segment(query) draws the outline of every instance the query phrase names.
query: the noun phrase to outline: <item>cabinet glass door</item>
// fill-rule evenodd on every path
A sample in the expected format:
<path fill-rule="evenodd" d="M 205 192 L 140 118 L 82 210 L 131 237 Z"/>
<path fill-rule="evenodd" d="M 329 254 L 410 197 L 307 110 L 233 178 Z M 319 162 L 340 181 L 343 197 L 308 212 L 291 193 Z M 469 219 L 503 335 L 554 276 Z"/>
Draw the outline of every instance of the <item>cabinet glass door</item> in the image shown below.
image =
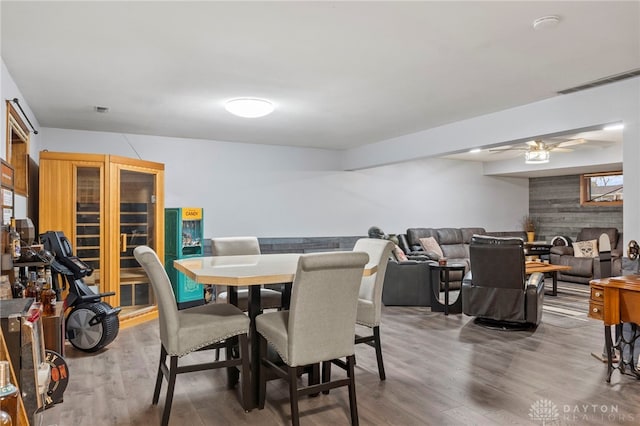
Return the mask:
<path fill-rule="evenodd" d="M 94 269 L 93 274 L 84 278 L 85 284 L 98 286 L 99 292 L 105 291 L 100 285 L 100 278 L 102 270 L 101 254 L 103 226 L 101 219 L 101 211 L 103 203 L 102 196 L 102 167 L 86 167 L 80 166 L 75 168 L 76 191 L 75 251 L 78 257 Z"/>
<path fill-rule="evenodd" d="M 120 237 L 119 284 L 120 306 L 124 308 L 129 307 L 136 310 L 155 304 L 151 286 L 143 269 L 134 258 L 133 251 L 138 245 L 146 245 L 157 251 L 157 233 L 156 174 L 120 168 L 119 177 L 120 182 L 119 199 L 119 227 Z"/>

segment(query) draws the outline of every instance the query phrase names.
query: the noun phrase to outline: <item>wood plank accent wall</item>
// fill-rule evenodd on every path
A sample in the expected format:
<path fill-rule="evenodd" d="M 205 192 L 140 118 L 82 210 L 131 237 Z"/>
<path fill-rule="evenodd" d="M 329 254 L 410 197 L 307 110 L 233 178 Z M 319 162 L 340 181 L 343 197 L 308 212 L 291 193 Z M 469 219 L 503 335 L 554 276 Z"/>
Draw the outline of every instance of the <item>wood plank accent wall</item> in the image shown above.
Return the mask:
<path fill-rule="evenodd" d="M 367 236 L 338 236 L 334 237 L 264 237 L 258 238 L 262 254 L 275 253 L 304 253 L 334 251 L 348 251 L 352 250 L 357 240 Z M 204 242 L 204 255 L 208 256 L 212 255 L 210 238 L 206 238 Z"/>
<path fill-rule="evenodd" d="M 580 206 L 580 175 L 562 176 L 529 178 L 529 214 L 538 220 L 538 228 L 536 232 L 536 240 L 543 240 L 550 241 L 555 235 L 570 236 L 574 241 L 581 228 L 588 227 L 615 227 L 623 233 L 623 206 Z"/>

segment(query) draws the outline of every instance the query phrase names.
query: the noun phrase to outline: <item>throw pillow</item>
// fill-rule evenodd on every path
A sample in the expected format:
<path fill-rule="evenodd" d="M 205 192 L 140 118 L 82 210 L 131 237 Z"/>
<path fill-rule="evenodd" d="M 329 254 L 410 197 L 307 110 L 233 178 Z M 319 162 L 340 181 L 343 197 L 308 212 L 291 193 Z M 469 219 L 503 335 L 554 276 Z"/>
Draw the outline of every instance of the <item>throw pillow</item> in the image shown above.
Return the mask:
<path fill-rule="evenodd" d="M 419 240 L 422 246 L 426 252 L 432 252 L 436 254 L 440 257 L 443 257 L 444 255 L 441 248 L 438 243 L 435 239 L 434 237 L 430 237 L 426 238 L 420 238 Z"/>
<path fill-rule="evenodd" d="M 401 248 L 397 245 L 395 245 L 395 247 L 393 249 L 393 253 L 395 257 L 395 259 L 399 262 L 407 261 L 408 259 L 406 255 Z"/>
<path fill-rule="evenodd" d="M 580 241 L 572 243 L 574 251 L 574 257 L 588 257 L 593 258 L 599 255 L 597 244 L 597 240 L 588 240 L 586 241 Z"/>

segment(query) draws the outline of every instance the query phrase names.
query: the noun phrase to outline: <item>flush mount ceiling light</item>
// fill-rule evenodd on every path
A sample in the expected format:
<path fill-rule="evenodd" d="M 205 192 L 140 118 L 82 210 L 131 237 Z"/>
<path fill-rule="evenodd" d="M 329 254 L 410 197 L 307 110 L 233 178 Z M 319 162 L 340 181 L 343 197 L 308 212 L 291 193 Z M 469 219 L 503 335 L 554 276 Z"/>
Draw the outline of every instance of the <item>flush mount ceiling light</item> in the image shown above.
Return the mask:
<path fill-rule="evenodd" d="M 550 151 L 547 149 L 533 149 L 525 152 L 525 164 L 544 164 L 549 162 L 550 156 Z"/>
<path fill-rule="evenodd" d="M 274 111 L 274 106 L 270 101 L 256 98 L 238 98 L 230 100 L 225 103 L 225 109 L 232 114 L 242 117 L 249 118 L 256 118 L 266 116 Z"/>
<path fill-rule="evenodd" d="M 545 16 L 535 19 L 532 24 L 534 29 L 537 30 L 547 29 L 556 27 L 560 21 L 560 17 L 555 15 L 548 15 L 550 16 Z"/>
<path fill-rule="evenodd" d="M 472 149 L 468 152 L 471 153 L 478 153 L 482 152 L 482 149 L 478 148 L 473 148 L 475 149 Z"/>

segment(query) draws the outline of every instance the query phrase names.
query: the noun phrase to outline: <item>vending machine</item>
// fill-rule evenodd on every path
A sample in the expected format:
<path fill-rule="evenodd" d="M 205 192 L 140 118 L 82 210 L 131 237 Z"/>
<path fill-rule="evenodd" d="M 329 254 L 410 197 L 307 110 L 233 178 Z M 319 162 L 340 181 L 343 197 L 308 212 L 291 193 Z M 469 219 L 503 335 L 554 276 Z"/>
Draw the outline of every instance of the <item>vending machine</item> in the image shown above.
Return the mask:
<path fill-rule="evenodd" d="M 172 284 L 177 303 L 179 309 L 187 308 L 204 304 L 204 286 L 194 281 L 174 268 L 173 264 L 174 260 L 195 257 L 203 255 L 203 208 L 188 208 L 165 208 L 165 268 Z"/>

